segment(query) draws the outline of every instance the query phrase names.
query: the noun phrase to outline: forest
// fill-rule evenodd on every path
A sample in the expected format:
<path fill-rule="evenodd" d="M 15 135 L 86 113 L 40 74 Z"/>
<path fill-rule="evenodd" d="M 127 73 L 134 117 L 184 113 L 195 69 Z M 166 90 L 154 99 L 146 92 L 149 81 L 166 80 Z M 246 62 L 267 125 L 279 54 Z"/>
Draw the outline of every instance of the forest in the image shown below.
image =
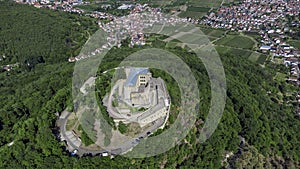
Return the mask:
<path fill-rule="evenodd" d="M 58 114 L 67 108 L 72 107 L 72 90 L 71 86 L 74 63 L 67 63 L 67 57 L 77 55 L 90 34 L 96 31 L 97 26 L 91 18 L 42 9 L 37 9 L 30 6 L 17 4 L 10 2 L 0 2 L 0 54 L 7 56 L 6 60 L 0 62 L 1 65 L 18 62 L 21 66 L 8 72 L 0 72 L 0 168 L 161 168 L 225 168 L 226 164 L 235 168 L 300 168 L 300 116 L 294 113 L 293 106 L 286 102 L 279 102 L 278 92 L 283 92 L 294 87 L 283 81 L 279 82 L 273 79 L 277 72 L 284 68 L 278 68 L 270 63 L 263 67 L 242 57 L 226 54 L 221 55 L 227 79 L 227 98 L 225 110 L 217 129 L 212 136 L 203 144 L 198 143 L 201 128 L 208 112 L 210 100 L 210 86 L 207 73 L 203 64 L 193 53 L 179 47 L 169 48 L 161 41 L 153 44 L 159 44 L 154 46 L 173 52 L 189 65 L 197 80 L 201 99 L 199 115 L 194 127 L 180 144 L 163 154 L 152 157 L 140 159 L 134 159 L 117 156 L 112 159 L 104 157 L 71 157 L 66 150 L 63 142 L 59 142 L 56 136 L 57 130 L 55 123 Z M 99 72 L 115 66 L 126 56 L 143 48 L 119 48 L 121 49 L 111 49 L 102 63 L 103 67 L 99 68 Z M 224 162 L 224 156 L 230 152 L 235 154 Z M 245 138 L 245 143 L 241 144 L 241 138 Z"/>
<path fill-rule="evenodd" d="M 67 61 L 69 57 L 78 55 L 82 46 L 89 37 L 91 33 L 95 32 L 97 29 L 96 21 L 88 17 L 80 17 L 76 15 L 67 13 L 60 11 L 53 11 L 49 9 L 38 9 L 31 6 L 27 6 L 16 4 L 9 2 L 1 2 L 0 11 L 1 15 L 0 30 L 0 58 L 3 58 L 0 65 L 18 63 L 23 67 L 29 70 L 37 64 L 42 63 L 58 63 Z"/>

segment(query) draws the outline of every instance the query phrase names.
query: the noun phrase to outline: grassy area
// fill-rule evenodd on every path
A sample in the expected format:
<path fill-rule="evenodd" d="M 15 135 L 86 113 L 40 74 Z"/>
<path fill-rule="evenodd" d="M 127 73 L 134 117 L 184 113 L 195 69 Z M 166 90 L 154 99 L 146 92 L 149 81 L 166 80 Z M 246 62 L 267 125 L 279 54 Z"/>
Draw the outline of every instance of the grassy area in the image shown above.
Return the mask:
<path fill-rule="evenodd" d="M 292 45 L 294 47 L 299 50 L 300 50 L 300 41 L 298 40 L 291 40 L 287 42 L 289 43 L 288 44 Z"/>
<path fill-rule="evenodd" d="M 256 62 L 260 64 L 263 64 L 265 61 L 267 57 L 267 55 L 255 52 L 253 52 L 249 57 L 248 59 L 254 62 Z"/>
<path fill-rule="evenodd" d="M 220 55 L 233 54 L 231 55 L 238 56 L 248 58 L 251 54 L 252 52 L 241 49 L 237 49 L 228 47 L 220 46 L 216 46 L 216 49 Z"/>
<path fill-rule="evenodd" d="M 86 146 L 88 146 L 92 144 L 94 144 L 94 143 L 93 139 L 91 139 L 89 134 L 87 134 L 85 130 L 84 131 L 81 125 L 78 126 L 78 131 L 81 133 L 80 136 L 81 139 L 83 144 Z"/>
<path fill-rule="evenodd" d="M 154 24 L 154 25 L 151 30 L 153 31 L 151 32 L 159 32 L 163 26 L 162 24 Z"/>
<path fill-rule="evenodd" d="M 237 35 L 239 36 L 233 35 L 227 35 L 227 36 L 221 39 L 214 43 L 217 45 L 222 45 L 232 47 L 246 49 L 250 49 L 250 51 L 253 47 L 255 43 L 249 38 L 241 36 Z"/>
<path fill-rule="evenodd" d="M 257 58 L 257 63 L 263 64 L 266 60 L 267 59 L 267 55 L 263 54 L 262 53 L 258 59 Z"/>
<path fill-rule="evenodd" d="M 112 106 L 114 107 L 118 107 L 118 102 L 115 100 L 112 101 Z"/>
<path fill-rule="evenodd" d="M 166 48 L 170 48 L 170 49 L 178 47 L 182 47 L 186 45 L 187 44 L 180 42 L 176 42 L 173 41 L 169 42 L 166 44 Z"/>
<path fill-rule="evenodd" d="M 206 35 L 207 35 L 208 39 L 211 41 L 216 40 L 218 38 L 222 37 L 224 35 L 225 31 L 225 30 L 218 29 L 214 29 L 212 28 L 199 26 L 202 32 Z"/>
<path fill-rule="evenodd" d="M 150 0 L 152 1 L 146 0 L 138 0 L 135 2 L 144 4 L 145 3 L 152 7 L 157 7 L 166 5 L 170 4 L 171 1 L 167 1 L 157 0 Z"/>
<path fill-rule="evenodd" d="M 205 13 L 209 11 L 212 8 L 216 9 L 217 8 L 220 6 L 223 0 L 216 0 L 212 1 L 208 0 L 175 0 L 171 1 L 161 1 L 163 2 L 167 2 L 163 4 L 167 4 L 167 6 L 163 6 L 171 9 L 177 9 L 180 7 L 178 6 L 186 5 L 190 8 L 186 11 L 195 12 L 201 12 Z M 228 4 L 231 2 L 233 2 L 233 0 L 224 0 L 224 3 L 222 4 Z M 239 1 L 241 0 L 237 0 Z M 168 2 L 168 5 L 167 3 Z"/>
<path fill-rule="evenodd" d="M 216 37 L 208 36 L 208 39 L 211 41 L 213 41 L 217 39 Z"/>
<path fill-rule="evenodd" d="M 209 11 L 210 9 L 211 8 L 203 7 L 198 7 L 190 6 L 192 7 L 188 7 L 187 11 L 201 12 L 205 12 L 205 13 Z"/>
<path fill-rule="evenodd" d="M 201 31 L 202 31 L 204 35 L 207 35 L 207 38 L 211 41 L 212 41 L 223 36 L 225 32 L 225 30 L 202 27 L 199 27 Z M 193 44 L 194 43 L 200 39 L 198 38 L 202 38 L 203 35 L 193 36 L 192 39 L 190 35 L 186 35 L 181 37 L 185 42 L 189 42 Z M 181 41 L 175 39 L 171 41 L 165 46 L 168 48 L 173 48 L 177 46 L 180 46 Z M 187 32 L 192 29 L 187 27 L 186 27 L 182 27 L 178 29 L 178 31 L 183 32 Z M 165 37 L 161 38 L 158 39 L 162 40 L 164 40 L 167 38 Z"/>
<path fill-rule="evenodd" d="M 127 127 L 126 133 L 123 134 L 130 136 L 131 137 L 136 137 L 136 135 L 140 133 L 141 131 L 142 133 L 142 128 L 140 127 L 138 123 L 130 123 Z"/>
<path fill-rule="evenodd" d="M 205 34 L 207 35 L 208 34 L 214 30 L 215 29 L 210 28 L 206 28 L 200 27 L 201 31 Z"/>
<path fill-rule="evenodd" d="M 225 30 L 217 29 L 210 28 L 206 27 L 200 27 L 201 31 L 205 34 L 209 36 L 215 37 L 218 38 L 222 36 L 225 32 Z"/>
<path fill-rule="evenodd" d="M 88 145 L 94 144 L 94 141 L 89 137 L 87 133 L 83 131 L 81 134 L 81 137 L 80 137 L 82 141 L 82 143 L 86 146 L 90 146 Z"/>
<path fill-rule="evenodd" d="M 222 36 L 224 36 L 222 35 L 226 32 L 223 30 L 213 30 L 206 35 L 218 38 Z"/>
<path fill-rule="evenodd" d="M 287 75 L 283 73 L 277 72 L 273 79 L 280 82 L 284 82 L 287 78 Z"/>
<path fill-rule="evenodd" d="M 282 58 L 276 58 L 276 57 L 273 59 L 274 63 L 279 64 L 284 64 L 284 62 Z"/>
<path fill-rule="evenodd" d="M 75 125 L 78 120 L 78 119 L 79 118 L 75 117 L 75 113 L 72 113 L 69 118 L 66 125 L 66 130 L 72 130 L 72 129 Z"/>
<path fill-rule="evenodd" d="M 86 5 L 79 5 L 75 7 L 89 12 L 99 10 L 101 10 L 101 4 L 90 4 Z"/>
<path fill-rule="evenodd" d="M 121 121 L 120 121 L 118 126 L 118 130 L 121 131 L 119 132 L 123 134 L 127 132 L 129 125 L 125 124 Z"/>
<path fill-rule="evenodd" d="M 134 113 L 138 112 L 138 108 L 134 107 L 130 107 L 130 113 Z"/>
<path fill-rule="evenodd" d="M 253 48 L 255 44 L 251 38 L 243 36 L 238 33 L 235 34 L 233 33 L 229 35 L 227 35 L 216 42 L 215 41 L 216 49 L 221 55 L 231 54 L 237 56 L 246 58 L 253 62 L 260 63 L 258 64 L 262 64 L 266 61 L 267 55 L 251 51 Z M 207 35 L 210 40 L 214 40 L 221 37 L 225 35 L 225 30 L 208 28 L 204 27 L 200 27 L 200 28 L 206 36 Z M 191 38 L 190 36 L 182 36 L 181 38 L 185 41 L 189 42 L 192 44 L 200 37 L 195 36 Z M 169 48 L 174 48 L 180 44 L 176 41 L 172 41 L 167 43 L 166 47 Z"/>
<path fill-rule="evenodd" d="M 258 33 L 254 32 L 244 32 L 244 34 L 253 38 L 257 40 L 258 39 L 260 39 L 260 35 Z"/>
<path fill-rule="evenodd" d="M 121 121 L 120 121 L 118 125 L 118 131 L 123 134 L 127 136 L 134 137 L 141 132 L 142 132 L 142 129 L 138 123 L 134 122 L 127 124 L 126 124 Z"/>
<path fill-rule="evenodd" d="M 206 15 L 207 12 L 202 12 L 188 11 L 184 11 L 186 12 L 182 12 L 177 16 L 184 18 L 188 17 L 193 18 L 201 18 L 205 15 Z"/>
<path fill-rule="evenodd" d="M 249 56 L 249 60 L 254 61 L 252 62 L 256 62 L 259 58 L 261 55 L 260 53 L 254 52 Z"/>
<path fill-rule="evenodd" d="M 197 34 L 193 35 L 189 34 L 186 34 L 182 36 L 179 38 L 183 41 L 182 42 L 193 44 L 198 44 L 199 42 L 199 40 L 200 42 L 202 38 L 205 38 L 205 35 L 201 35 Z"/>
<path fill-rule="evenodd" d="M 248 51 L 250 50 L 239 49 L 223 46 L 215 46 L 216 49 L 220 55 L 232 54 L 232 55 L 246 58 L 251 61 L 261 64 L 263 64 L 265 61 L 267 57 L 267 55 L 262 54 L 254 52 Z"/>
<path fill-rule="evenodd" d="M 209 7 L 219 7 L 222 1 L 223 0 L 213 0 L 215 1 L 207 0 L 189 0 L 189 2 L 192 6 L 196 6 Z"/>
<path fill-rule="evenodd" d="M 239 56 L 247 58 L 249 58 L 249 57 L 252 53 L 252 52 L 241 49 L 230 48 L 230 50 L 229 50 L 231 54 L 236 55 L 234 56 Z"/>
<path fill-rule="evenodd" d="M 175 0 L 171 1 L 165 1 L 171 3 L 168 5 L 178 6 L 186 4 L 190 6 L 198 8 L 199 7 L 204 7 L 208 8 L 215 7 L 219 7 L 221 4 L 222 0 L 213 0 L 215 1 L 207 0 Z M 234 1 L 232 0 L 225 0 L 225 3 L 228 3 Z"/>

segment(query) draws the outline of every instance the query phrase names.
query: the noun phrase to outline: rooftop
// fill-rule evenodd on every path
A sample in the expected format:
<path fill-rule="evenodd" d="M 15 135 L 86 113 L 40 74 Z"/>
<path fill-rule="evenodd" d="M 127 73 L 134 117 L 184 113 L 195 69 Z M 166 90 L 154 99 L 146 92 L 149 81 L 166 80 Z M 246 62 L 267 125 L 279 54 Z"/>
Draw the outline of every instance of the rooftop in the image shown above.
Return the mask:
<path fill-rule="evenodd" d="M 130 72 L 125 83 L 125 86 L 135 86 L 139 75 L 146 74 L 149 72 L 148 69 L 149 68 L 132 68 L 131 67 Z"/>

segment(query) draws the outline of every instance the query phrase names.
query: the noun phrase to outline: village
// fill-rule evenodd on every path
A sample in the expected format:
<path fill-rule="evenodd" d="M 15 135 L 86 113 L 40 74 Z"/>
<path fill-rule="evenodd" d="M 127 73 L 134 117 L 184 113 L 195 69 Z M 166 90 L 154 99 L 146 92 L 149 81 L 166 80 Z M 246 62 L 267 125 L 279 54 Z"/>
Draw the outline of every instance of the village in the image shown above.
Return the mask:
<path fill-rule="evenodd" d="M 300 85 L 299 76 L 300 76 L 299 63 L 298 59 L 300 56 L 300 50 L 293 47 L 285 42 L 287 36 L 284 34 L 288 32 L 293 33 L 293 30 L 290 29 L 291 26 L 298 27 L 300 26 L 300 21 L 296 22 L 288 23 L 284 18 L 288 16 L 299 16 L 299 11 L 300 5 L 297 0 L 285 1 L 281 0 L 263 1 L 254 1 L 246 0 L 241 3 L 235 6 L 225 7 L 220 7 L 217 13 L 212 12 L 206 18 L 201 21 L 201 25 L 202 24 L 208 25 L 215 28 L 223 28 L 241 32 L 243 31 L 254 32 L 258 32 L 261 38 L 261 43 L 260 52 L 265 53 L 269 52 L 272 56 L 272 60 L 273 62 L 275 57 L 282 58 L 285 65 L 291 67 L 290 76 L 288 80 L 296 84 L 296 85 Z"/>
<path fill-rule="evenodd" d="M 298 0 L 284 1 L 285 0 L 257 1 L 245 0 L 240 3 L 226 7 L 220 7 L 217 12 L 211 12 L 200 20 L 189 18 L 163 18 L 160 8 L 152 8 L 147 4 L 122 4 L 117 8 L 121 10 L 130 10 L 130 15 L 118 17 L 108 13 L 95 11 L 91 13 L 87 13 L 83 10 L 76 8 L 76 5 L 83 4 L 88 4 L 91 2 L 84 2 L 80 0 L 55 1 L 43 0 L 39 2 L 35 0 L 18 0 L 15 2 L 30 4 L 38 8 L 48 8 L 56 10 L 63 10 L 63 11 L 76 13 L 100 19 L 98 22 L 99 28 L 108 33 L 107 42 L 108 43 L 97 49 L 91 54 L 94 55 L 100 52 L 104 49 L 114 46 L 121 47 L 121 41 L 125 39 L 129 36 L 131 40 L 129 46 L 133 47 L 134 45 L 141 46 L 146 44 L 146 39 L 143 31 L 145 28 L 153 26 L 153 23 L 167 23 L 189 22 L 198 23 L 202 25 L 207 25 L 214 28 L 224 28 L 232 31 L 245 32 L 258 32 L 261 38 L 260 52 L 265 53 L 270 53 L 273 57 L 282 58 L 286 66 L 291 66 L 290 76 L 289 80 L 299 85 L 299 63 L 297 58 L 300 56 L 300 51 L 285 42 L 287 38 L 286 33 L 293 33 L 294 30 L 290 29 L 290 27 L 300 27 L 300 21 L 287 22 L 287 17 L 295 17 L 299 15 L 300 4 Z M 152 23 L 145 24 L 141 19 L 140 13 L 144 12 L 148 11 L 154 20 L 149 21 Z M 80 55 L 78 57 L 69 57 L 69 62 L 73 62 L 88 57 Z M 104 4 L 100 7 L 106 9 L 113 7 L 109 4 Z M 100 20 L 102 19 L 114 20 L 115 22 L 109 22 L 105 24 Z M 118 32 L 118 36 L 114 35 Z"/>
<path fill-rule="evenodd" d="M 255 32 L 259 34 L 260 38 L 260 45 L 259 52 L 271 55 L 271 60 L 273 63 L 279 63 L 275 61 L 280 59 L 282 63 L 290 69 L 288 81 L 296 86 L 300 86 L 300 64 L 299 60 L 300 54 L 300 50 L 294 47 L 286 42 L 288 38 L 287 33 L 291 34 L 296 33 L 292 28 L 300 28 L 300 21 L 289 21 L 289 18 L 299 17 L 300 4 L 298 0 L 292 0 L 288 1 L 280 0 L 276 0 L 266 1 L 268 0 L 258 1 L 245 0 L 237 5 L 226 7 L 220 7 L 216 13 L 214 12 L 209 13 L 205 18 L 200 21 L 200 24 L 207 25 L 216 28 L 226 29 L 231 31 L 244 32 Z M 296 94 L 296 99 L 299 104 L 300 102 L 299 90 Z M 298 109 L 298 113 L 300 113 Z"/>
<path fill-rule="evenodd" d="M 138 46 L 142 46 L 146 45 L 146 36 L 144 32 L 145 29 L 153 27 L 153 25 L 158 25 L 171 24 L 175 25 L 177 23 L 183 23 L 188 21 L 184 18 L 172 17 L 165 17 L 159 8 L 152 8 L 147 5 L 137 4 L 131 11 L 129 15 L 125 16 L 118 17 L 114 17 L 110 16 L 110 19 L 114 20 L 114 22 L 109 22 L 105 24 L 99 20 L 98 24 L 101 30 L 105 31 L 107 34 L 107 43 L 98 48 L 89 55 L 83 55 L 81 54 L 75 57 L 70 57 L 68 62 L 73 62 L 90 57 L 102 52 L 104 50 L 109 49 L 114 46 L 121 47 L 123 40 L 130 39 L 129 47 Z M 147 12 L 149 13 L 142 13 Z"/>
<path fill-rule="evenodd" d="M 99 19 L 98 22 L 99 28 L 107 33 L 107 43 L 98 48 L 89 55 L 85 55 L 81 54 L 75 57 L 70 57 L 68 61 L 73 62 L 93 56 L 114 46 L 121 47 L 122 41 L 128 38 L 130 39 L 129 47 L 146 45 L 147 39 L 147 35 L 143 33 L 143 29 L 150 28 L 155 24 L 175 23 L 189 22 L 211 27 L 217 29 L 223 29 L 235 32 L 253 32 L 259 34 L 259 48 L 257 52 L 270 55 L 271 62 L 278 64 L 283 64 L 290 69 L 287 80 L 296 86 L 300 86 L 300 64 L 299 60 L 300 54 L 300 50 L 288 43 L 289 35 L 297 33 L 294 28 L 300 28 L 300 21 L 293 19 L 299 17 L 300 4 L 298 0 L 291 0 L 287 1 L 283 0 L 246 0 L 226 6 L 221 6 L 215 11 L 211 11 L 201 19 L 193 18 L 181 18 L 174 16 L 167 18 L 162 13 L 160 8 L 153 8 L 146 4 L 122 4 L 116 8 L 120 10 L 130 10 L 129 15 L 120 17 L 104 12 L 93 11 L 92 13 L 88 13 L 83 10 L 75 7 L 78 5 L 91 3 L 78 0 L 56 1 L 43 0 L 39 2 L 35 0 L 18 0 L 15 2 L 30 4 L 38 8 L 49 8 L 55 10 L 62 10 L 68 12 L 84 15 Z M 107 9 L 112 8 L 111 4 L 103 4 L 100 8 Z M 300 98 L 299 91 L 297 91 L 297 102 L 300 103 Z M 115 22 L 103 23 L 102 19 L 110 20 Z M 145 16 L 144 12 L 148 12 L 147 17 L 152 18 L 145 21 Z M 11 70 L 13 66 L 7 65 L 5 69 Z"/>

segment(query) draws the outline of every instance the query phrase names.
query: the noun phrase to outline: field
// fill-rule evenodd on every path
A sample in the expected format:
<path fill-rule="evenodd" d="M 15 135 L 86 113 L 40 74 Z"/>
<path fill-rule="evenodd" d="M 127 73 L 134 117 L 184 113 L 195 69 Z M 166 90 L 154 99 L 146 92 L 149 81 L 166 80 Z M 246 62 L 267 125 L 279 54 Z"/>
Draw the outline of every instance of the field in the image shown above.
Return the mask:
<path fill-rule="evenodd" d="M 91 4 L 85 5 L 81 5 L 75 6 L 78 8 L 88 12 L 99 10 L 101 10 L 101 4 L 97 4 L 99 3 L 95 4 Z"/>
<path fill-rule="evenodd" d="M 216 0 L 212 1 L 208 0 L 172 0 L 174 1 L 165 0 L 157 1 L 159 0 L 154 0 L 155 4 L 159 4 L 164 5 L 169 4 L 167 5 L 177 6 L 186 5 L 196 7 L 209 7 L 207 8 L 215 7 L 219 7 L 221 5 L 222 1 L 223 0 Z M 151 0 L 151 2 L 144 0 L 138 0 L 138 2 L 144 2 L 150 4 L 154 3 Z M 229 3 L 233 1 L 234 0 L 224 0 L 224 3 Z"/>
<path fill-rule="evenodd" d="M 168 12 L 172 10 L 181 10 L 181 13 L 177 16 L 181 17 L 186 18 L 184 17 L 189 17 L 197 19 L 201 18 L 205 15 L 206 15 L 208 11 L 212 10 L 216 10 L 222 3 L 223 1 L 223 4 L 228 4 L 234 1 L 232 0 L 216 0 L 212 1 L 206 0 L 176 0 L 170 1 L 164 0 L 166 1 L 161 1 L 163 5 L 160 5 L 165 12 Z"/>
<path fill-rule="evenodd" d="M 298 40 L 292 40 L 288 41 L 288 43 L 289 44 L 299 50 L 300 50 L 300 41 Z"/>
<path fill-rule="evenodd" d="M 174 48 L 180 44 L 181 43 L 175 42 L 171 42 L 173 41 L 169 42 L 166 44 L 167 49 L 168 48 Z"/>
<path fill-rule="evenodd" d="M 267 55 L 261 54 L 259 58 L 257 59 L 257 63 L 263 64 L 266 60 L 267 59 Z"/>
<path fill-rule="evenodd" d="M 245 35 L 251 37 L 255 39 L 260 39 L 260 35 L 258 33 L 254 32 L 243 32 Z"/>
<path fill-rule="evenodd" d="M 221 46 L 216 46 L 216 50 L 217 50 L 219 54 L 224 55 L 229 54 L 233 54 L 231 55 L 242 57 L 249 58 L 249 57 L 252 53 L 251 51 L 247 51 L 242 49 L 238 49 L 229 47 Z"/>
<path fill-rule="evenodd" d="M 205 27 L 199 26 L 199 27 L 204 34 L 208 37 L 210 41 L 220 38 L 220 39 L 215 42 L 214 41 L 215 47 L 219 54 L 222 55 L 230 54 L 238 57 L 242 57 L 254 62 L 261 64 L 265 64 L 264 63 L 267 57 L 267 55 L 256 52 L 253 51 L 254 47 L 256 43 L 252 38 L 254 38 L 254 37 L 246 35 L 238 34 L 240 33 L 228 32 L 226 33 L 226 31 L 221 29 L 216 29 Z M 192 44 L 197 41 L 202 37 L 196 36 L 184 36 L 184 34 L 181 38 L 183 41 L 188 42 Z M 181 42 L 177 40 L 168 41 L 166 45 L 167 48 L 174 48 L 178 46 L 182 46 L 185 45 Z M 188 31 L 183 28 L 181 31 Z M 165 41 L 165 38 L 160 40 Z M 226 34 L 227 35 L 225 37 L 224 34 Z"/>
<path fill-rule="evenodd" d="M 220 45 L 232 47 L 244 49 L 248 49 L 250 50 L 254 47 L 255 43 L 249 38 L 243 36 L 227 35 L 227 36 L 221 39 L 214 43 L 217 45 Z"/>
<path fill-rule="evenodd" d="M 222 36 L 224 36 L 222 35 L 226 32 L 222 30 L 218 30 L 210 29 L 209 32 L 204 32 L 208 29 L 204 30 L 206 29 L 201 29 L 206 35 L 218 38 Z"/>
<path fill-rule="evenodd" d="M 213 0 L 215 1 L 207 0 L 188 0 L 189 3 L 193 6 L 209 7 L 219 7 L 221 4 L 222 0 Z M 224 0 L 227 1 L 229 0 Z"/>
<path fill-rule="evenodd" d="M 148 4 L 152 7 L 156 7 L 163 6 L 167 5 L 171 3 L 171 1 L 163 0 L 150 0 L 152 1 L 146 0 L 138 0 L 135 2 L 143 4 Z"/>
<path fill-rule="evenodd" d="M 207 13 L 210 9 L 210 7 L 194 6 L 190 6 L 185 10 L 187 11 L 182 12 L 177 16 L 182 17 L 184 17 L 182 18 L 187 17 L 195 18 L 199 19 L 197 18 L 202 18 L 203 16 L 207 14 Z"/>
<path fill-rule="evenodd" d="M 224 30 L 216 29 L 208 28 L 200 27 L 201 31 L 206 35 L 208 36 L 209 40 L 213 41 L 214 40 L 223 36 L 225 32 Z"/>
<path fill-rule="evenodd" d="M 222 0 L 212 0 L 214 1 L 208 0 L 187 0 L 188 4 L 192 6 L 197 6 L 215 8 L 219 7 L 222 3 Z M 229 3 L 235 2 L 242 1 L 240 0 L 224 0 L 223 5 L 223 6 L 226 5 L 231 4 Z"/>
<path fill-rule="evenodd" d="M 260 63 L 258 64 L 263 64 L 265 61 L 267 57 L 266 55 L 254 52 L 249 51 L 251 50 L 238 49 L 229 47 L 221 46 L 217 46 L 215 47 L 217 51 L 220 55 L 224 55 L 229 54 L 239 57 L 243 57 L 253 62 Z"/>
<path fill-rule="evenodd" d="M 267 57 L 267 55 L 256 52 L 253 52 L 257 43 L 255 40 L 257 34 L 242 34 L 234 32 L 229 32 L 225 30 L 219 29 L 215 29 L 207 27 L 202 26 L 198 26 L 200 29 L 209 39 L 211 41 L 215 40 L 214 44 L 216 49 L 220 55 L 224 55 L 229 54 L 239 57 L 242 57 L 254 62 L 261 64 L 265 64 L 264 63 Z M 181 37 L 183 41 L 188 42 L 192 44 L 197 41 L 202 37 L 196 36 L 184 36 L 184 35 Z M 174 48 L 178 46 L 182 46 L 185 45 L 181 42 L 177 40 L 168 41 L 166 45 L 167 48 Z M 186 32 L 191 28 L 187 28 L 184 27 L 178 31 Z M 164 41 L 166 39 L 164 38 L 160 40 Z M 197 9 L 197 7 L 195 7 L 191 9 Z"/>
<path fill-rule="evenodd" d="M 265 54 L 257 53 L 258 52 L 254 52 L 247 58 L 250 60 L 254 62 L 256 62 L 262 64 L 263 64 L 267 57 Z"/>
<path fill-rule="evenodd" d="M 259 58 L 261 55 L 260 53 L 254 52 L 249 56 L 249 60 L 254 61 L 252 62 L 256 62 Z"/>
<path fill-rule="evenodd" d="M 192 7 L 188 7 L 187 11 L 201 12 L 207 12 L 211 9 L 210 8 L 204 7 L 196 7 L 190 6 Z"/>
<path fill-rule="evenodd" d="M 198 19 L 204 17 L 202 16 L 206 15 L 207 12 L 202 12 L 188 11 L 184 11 L 186 12 L 182 12 L 177 16 L 184 18 L 189 17 Z"/>

